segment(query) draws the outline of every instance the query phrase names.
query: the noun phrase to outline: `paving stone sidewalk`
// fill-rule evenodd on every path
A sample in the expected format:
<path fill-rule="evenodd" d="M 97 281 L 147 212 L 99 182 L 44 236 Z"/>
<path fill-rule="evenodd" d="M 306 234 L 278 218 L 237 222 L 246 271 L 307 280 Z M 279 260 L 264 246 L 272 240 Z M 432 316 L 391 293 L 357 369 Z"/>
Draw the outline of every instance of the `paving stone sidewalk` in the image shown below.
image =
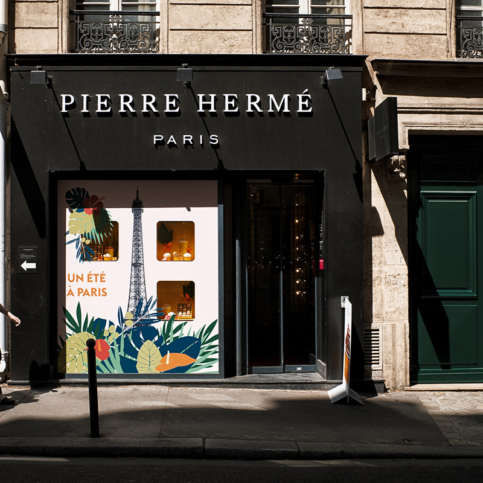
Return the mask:
<path fill-rule="evenodd" d="M 107 456 L 126 454 L 163 457 L 243 458 L 251 459 L 284 458 L 332 459 L 353 457 L 396 458 L 458 458 L 483 457 L 483 392 L 393 392 L 377 396 L 363 395 L 364 406 L 353 404 L 331 404 L 326 391 L 302 391 L 201 388 L 154 386 L 131 386 L 99 387 L 99 398 L 101 438 L 89 438 L 88 390 L 84 387 L 37 390 L 5 387 L 3 391 L 17 401 L 16 406 L 0 407 L 0 453 L 35 455 L 53 455 L 57 454 Z"/>
<path fill-rule="evenodd" d="M 443 434 L 447 439 L 450 445 L 455 446 L 473 445 L 478 446 L 483 446 L 483 392 L 456 392 L 430 392 L 412 393 L 416 394 Z"/>

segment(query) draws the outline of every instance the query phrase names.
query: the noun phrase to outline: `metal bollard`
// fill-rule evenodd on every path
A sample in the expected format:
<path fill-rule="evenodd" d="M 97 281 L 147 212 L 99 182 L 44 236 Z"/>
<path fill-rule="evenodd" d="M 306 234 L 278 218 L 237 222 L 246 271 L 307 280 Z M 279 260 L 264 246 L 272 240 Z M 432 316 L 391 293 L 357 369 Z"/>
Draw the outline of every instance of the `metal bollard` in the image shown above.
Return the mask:
<path fill-rule="evenodd" d="M 97 376 L 95 347 L 96 341 L 93 339 L 88 339 L 87 342 L 88 373 L 89 387 L 89 401 L 90 415 L 91 437 L 99 437 L 99 415 L 98 408 L 97 385 Z"/>

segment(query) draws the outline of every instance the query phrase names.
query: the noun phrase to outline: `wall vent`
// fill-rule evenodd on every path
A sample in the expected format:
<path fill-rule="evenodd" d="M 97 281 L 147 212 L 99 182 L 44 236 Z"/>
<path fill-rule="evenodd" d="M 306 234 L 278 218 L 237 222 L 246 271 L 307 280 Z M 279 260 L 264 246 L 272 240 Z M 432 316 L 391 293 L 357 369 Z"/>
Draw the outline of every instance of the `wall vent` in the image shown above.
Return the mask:
<path fill-rule="evenodd" d="M 364 362 L 365 366 L 373 367 L 377 366 L 381 366 L 381 327 L 375 328 L 364 328 Z"/>

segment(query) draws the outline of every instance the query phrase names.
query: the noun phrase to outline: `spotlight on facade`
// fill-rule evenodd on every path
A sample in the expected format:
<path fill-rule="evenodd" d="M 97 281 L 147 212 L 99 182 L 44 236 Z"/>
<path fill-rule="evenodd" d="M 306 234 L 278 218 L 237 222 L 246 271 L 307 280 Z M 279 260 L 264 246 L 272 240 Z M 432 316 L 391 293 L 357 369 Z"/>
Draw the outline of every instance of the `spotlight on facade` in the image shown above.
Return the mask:
<path fill-rule="evenodd" d="M 328 85 L 329 82 L 337 80 L 343 79 L 343 76 L 341 70 L 333 67 L 329 67 L 321 78 L 321 80 L 323 85 Z"/>
<path fill-rule="evenodd" d="M 188 68 L 188 64 L 182 64 L 182 67 L 177 69 L 177 81 L 182 82 L 184 82 L 186 86 L 187 85 L 193 81 L 193 70 L 192 68 Z"/>
<path fill-rule="evenodd" d="M 45 70 L 41 70 L 41 66 L 37 66 L 35 70 L 31 71 L 30 76 L 30 84 L 41 84 L 45 85 L 45 84 L 49 83 L 50 78 L 47 76 L 47 72 Z"/>

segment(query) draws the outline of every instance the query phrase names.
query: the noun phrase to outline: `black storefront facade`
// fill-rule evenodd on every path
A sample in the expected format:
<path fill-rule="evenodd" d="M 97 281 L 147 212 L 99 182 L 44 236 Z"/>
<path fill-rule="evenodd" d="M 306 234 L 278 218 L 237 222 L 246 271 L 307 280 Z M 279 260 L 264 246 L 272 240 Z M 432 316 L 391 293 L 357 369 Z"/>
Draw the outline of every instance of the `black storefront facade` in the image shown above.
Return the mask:
<path fill-rule="evenodd" d="M 363 56 L 208 56 L 154 55 L 111 55 L 12 56 L 11 69 L 10 306 L 25 322 L 11 334 L 11 380 L 17 383 L 86 379 L 85 340 L 95 338 L 99 377 L 127 381 L 223 379 L 246 374 L 318 372 L 328 383 L 342 380 L 343 315 L 341 296 L 348 296 L 353 306 L 353 379 L 363 379 L 363 273 L 361 83 Z M 341 70 L 343 78 L 325 82 L 324 76 L 329 67 Z"/>

